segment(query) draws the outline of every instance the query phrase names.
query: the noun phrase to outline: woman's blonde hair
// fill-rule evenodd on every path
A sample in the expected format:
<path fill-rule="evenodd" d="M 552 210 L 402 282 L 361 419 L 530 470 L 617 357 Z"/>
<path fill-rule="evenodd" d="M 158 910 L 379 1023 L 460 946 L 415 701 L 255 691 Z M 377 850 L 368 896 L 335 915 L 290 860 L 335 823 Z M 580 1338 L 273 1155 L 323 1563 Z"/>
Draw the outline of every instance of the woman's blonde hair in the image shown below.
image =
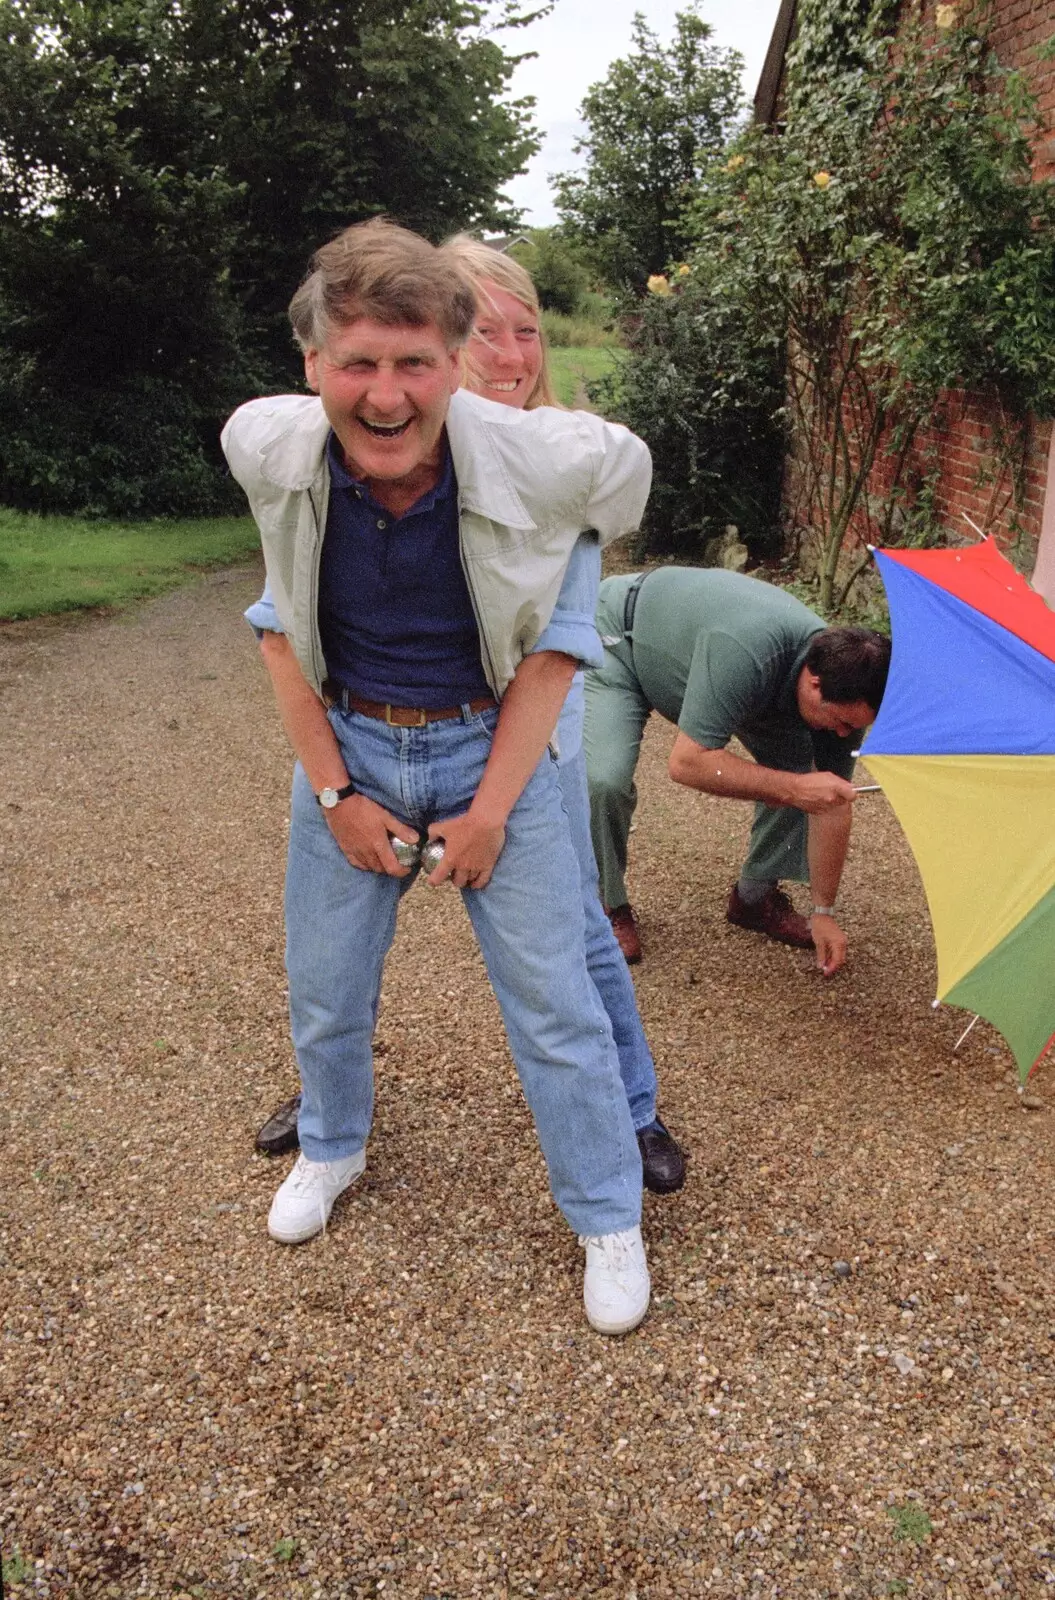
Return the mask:
<path fill-rule="evenodd" d="M 440 251 L 454 263 L 473 289 L 479 312 L 485 314 L 492 309 L 485 285 L 491 283 L 520 301 L 537 319 L 542 316 L 536 289 L 528 272 L 509 256 L 491 248 L 469 234 L 461 233 L 448 238 L 440 247 Z M 550 377 L 548 352 L 540 320 L 539 334 L 542 356 L 540 371 L 534 387 L 525 404 L 525 410 L 543 406 L 559 406 Z M 469 348 L 463 348 L 462 360 L 469 378 L 480 377 Z"/>

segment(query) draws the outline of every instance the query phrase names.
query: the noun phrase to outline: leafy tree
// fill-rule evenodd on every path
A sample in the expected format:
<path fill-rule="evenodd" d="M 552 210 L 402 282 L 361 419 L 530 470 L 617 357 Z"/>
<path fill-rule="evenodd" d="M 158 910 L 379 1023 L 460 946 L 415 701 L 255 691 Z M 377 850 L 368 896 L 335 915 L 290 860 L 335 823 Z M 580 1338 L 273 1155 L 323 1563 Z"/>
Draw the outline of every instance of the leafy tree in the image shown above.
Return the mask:
<path fill-rule="evenodd" d="M 589 131 L 573 148 L 587 156 L 584 172 L 554 175 L 558 209 L 567 234 L 581 242 L 602 278 L 614 287 L 644 288 L 647 278 L 684 253 L 688 240 L 681 218 L 706 167 L 724 145 L 742 105 L 740 82 L 743 61 L 737 52 L 709 44 L 712 31 L 692 4 L 676 16 L 673 42 L 665 48 L 639 12 L 633 22 L 634 51 L 613 63 L 606 78 L 589 90 L 580 109 Z"/>
<path fill-rule="evenodd" d="M 225 411 L 252 391 L 287 386 L 298 370 L 283 310 L 312 247 L 344 225 L 383 211 L 434 236 L 464 225 L 499 226 L 512 220 L 500 188 L 535 148 L 528 102 L 499 103 L 515 64 L 488 29 L 525 20 L 517 11 L 459 0 L 350 0 L 339 8 L 313 0 L 0 0 L 0 499 L 25 506 L 140 514 L 205 510 L 226 494 L 215 438 Z"/>
<path fill-rule="evenodd" d="M 224 171 L 245 188 L 245 227 L 232 260 L 232 276 L 254 326 L 268 332 L 268 358 L 283 372 L 290 362 L 285 307 L 311 247 L 349 223 L 384 213 L 434 239 L 460 228 L 503 230 L 515 224 L 517 214 L 501 196 L 501 187 L 531 156 L 539 144 L 530 124 L 530 102 L 502 100 L 517 61 L 492 38 L 490 0 L 350 0 L 336 7 L 331 0 L 197 0 L 211 9 L 207 38 L 222 60 L 224 120 L 217 133 Z M 539 12 L 522 13 L 511 0 L 502 0 L 494 19 L 500 27 L 519 27 Z"/>
<path fill-rule="evenodd" d="M 0 337 L 0 497 L 15 504 L 135 512 L 149 510 L 147 482 L 161 474 L 174 510 L 203 510 L 217 492 L 203 454 L 206 431 L 248 381 L 238 310 L 227 283 L 226 262 L 236 236 L 237 188 L 207 157 L 212 107 L 188 71 L 171 7 L 126 4 L 58 10 L 28 2 L 4 7 L 0 47 L 0 304 L 5 310 Z"/>
<path fill-rule="evenodd" d="M 532 276 L 542 309 L 572 315 L 578 310 L 589 287 L 589 273 L 575 251 L 557 228 L 531 229 L 527 243 L 513 246 L 509 252 Z"/>

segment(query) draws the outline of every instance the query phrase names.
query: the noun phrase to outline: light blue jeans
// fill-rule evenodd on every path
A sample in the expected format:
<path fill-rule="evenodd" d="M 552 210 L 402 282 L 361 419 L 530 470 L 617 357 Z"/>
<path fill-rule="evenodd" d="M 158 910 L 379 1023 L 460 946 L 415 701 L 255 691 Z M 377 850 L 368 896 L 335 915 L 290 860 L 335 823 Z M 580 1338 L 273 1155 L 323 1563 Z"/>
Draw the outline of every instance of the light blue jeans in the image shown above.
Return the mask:
<path fill-rule="evenodd" d="M 546 753 L 509 817 L 504 848 L 487 889 L 461 891 L 502 1013 L 525 1096 L 535 1122 L 555 1201 L 575 1232 L 592 1236 L 633 1228 L 641 1218 L 641 1163 L 608 1019 L 586 970 L 582 895 L 555 763 Z M 298 1134 L 306 1157 L 317 1161 L 341 1158 L 362 1149 L 370 1132 L 373 1107 L 372 1043 L 384 960 L 394 935 L 397 905 L 415 877 L 400 879 L 352 868 L 337 845 L 299 765 L 294 777 L 286 892 L 287 956 L 292 1032 L 303 1088 Z M 497 711 L 471 714 L 466 707 L 463 717 L 406 729 L 334 709 L 328 715 L 356 789 L 408 822 L 413 830 L 466 811 L 483 775 Z"/>
<path fill-rule="evenodd" d="M 562 754 L 559 766 L 559 779 L 580 875 L 585 923 L 587 969 L 611 1024 L 619 1061 L 619 1071 L 636 1131 L 649 1126 L 656 1118 L 657 1082 L 654 1064 L 639 1013 L 632 978 L 600 899 L 598 870 L 592 843 L 585 758 L 581 743 L 575 755 L 565 758 Z"/>

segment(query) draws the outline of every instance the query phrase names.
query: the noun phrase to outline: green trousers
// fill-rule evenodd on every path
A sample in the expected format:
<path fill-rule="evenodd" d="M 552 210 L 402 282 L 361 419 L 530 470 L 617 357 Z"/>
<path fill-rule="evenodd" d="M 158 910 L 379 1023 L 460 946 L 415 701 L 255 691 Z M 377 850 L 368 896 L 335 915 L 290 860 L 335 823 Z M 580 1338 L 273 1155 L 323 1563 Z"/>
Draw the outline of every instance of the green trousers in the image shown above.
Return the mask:
<path fill-rule="evenodd" d="M 632 642 L 622 630 L 625 601 L 631 578 L 607 584 L 595 619 L 605 647 L 604 666 L 586 673 L 584 743 L 590 799 L 592 840 L 599 870 L 602 901 L 612 910 L 629 902 L 625 879 L 629 831 L 638 797 L 634 779 L 644 728 L 652 711 L 634 671 Z M 807 853 L 808 817 L 798 809 L 757 804 L 742 876 L 763 881 L 809 881 Z M 758 733 L 737 734 L 756 762 L 774 769 L 797 772 L 811 770 L 803 760 L 803 739 L 777 732 Z"/>

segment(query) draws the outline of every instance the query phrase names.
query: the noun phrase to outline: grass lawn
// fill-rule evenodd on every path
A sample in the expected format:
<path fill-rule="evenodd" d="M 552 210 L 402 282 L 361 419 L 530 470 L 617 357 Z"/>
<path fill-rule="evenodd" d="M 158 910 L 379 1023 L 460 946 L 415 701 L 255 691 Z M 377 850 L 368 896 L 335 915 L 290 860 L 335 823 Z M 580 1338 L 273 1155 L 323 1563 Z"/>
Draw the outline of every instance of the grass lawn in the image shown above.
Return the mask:
<path fill-rule="evenodd" d="M 97 522 L 65 517 L 37 516 L 0 508 L 0 619 L 7 620 L 104 605 L 115 606 L 162 592 L 179 584 L 191 571 L 246 560 L 259 548 L 259 537 L 251 518 L 190 519 L 185 521 Z"/>
<path fill-rule="evenodd" d="M 581 406 L 588 403 L 583 384 L 597 379 L 612 371 L 618 364 L 622 351 L 615 347 L 578 347 L 550 347 L 549 354 L 550 366 L 558 399 L 566 406 Z"/>

